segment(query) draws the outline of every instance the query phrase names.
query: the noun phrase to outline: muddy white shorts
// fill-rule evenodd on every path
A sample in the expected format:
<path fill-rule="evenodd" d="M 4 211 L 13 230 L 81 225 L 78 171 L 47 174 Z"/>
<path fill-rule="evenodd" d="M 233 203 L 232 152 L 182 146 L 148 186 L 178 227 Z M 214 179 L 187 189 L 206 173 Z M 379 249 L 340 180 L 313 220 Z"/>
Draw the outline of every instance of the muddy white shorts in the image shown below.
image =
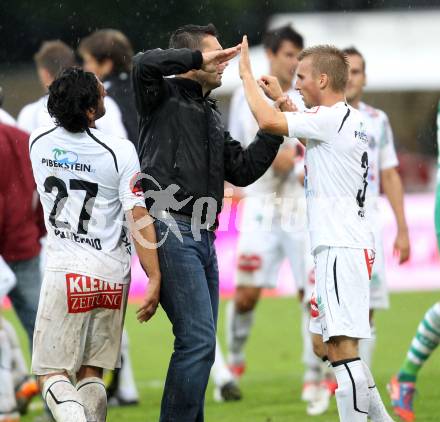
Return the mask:
<path fill-rule="evenodd" d="M 33 342 L 32 372 L 37 375 L 45 375 L 56 372 L 67 371 L 70 375 L 74 375 L 82 365 L 93 366 L 100 368 L 113 369 L 120 366 L 120 346 L 129 285 L 117 283 L 109 283 L 91 277 L 70 273 L 46 271 L 41 290 Z"/>
<path fill-rule="evenodd" d="M 344 336 L 354 338 L 370 338 L 369 311 L 369 286 L 374 260 L 374 251 L 363 249 L 332 247 L 319 247 L 315 252 L 315 275 L 316 279 L 315 292 L 315 305 L 312 304 L 312 317 L 310 323 L 310 332 L 322 335 L 325 343 L 334 336 Z"/>

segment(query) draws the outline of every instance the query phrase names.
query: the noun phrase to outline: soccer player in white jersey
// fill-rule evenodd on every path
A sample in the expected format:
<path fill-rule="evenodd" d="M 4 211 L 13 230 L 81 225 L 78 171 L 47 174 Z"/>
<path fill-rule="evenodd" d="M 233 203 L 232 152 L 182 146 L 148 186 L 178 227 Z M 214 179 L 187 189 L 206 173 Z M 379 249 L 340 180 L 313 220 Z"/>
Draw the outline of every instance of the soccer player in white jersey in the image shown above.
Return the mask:
<path fill-rule="evenodd" d="M 32 370 L 39 377 L 43 398 L 57 421 L 68 422 L 105 421 L 107 397 L 102 378 L 103 368 L 112 369 L 119 365 L 121 336 L 130 279 L 131 250 L 130 233 L 125 229 L 124 214 L 130 224 L 130 229 L 141 264 L 149 276 L 147 297 L 138 312 L 138 321 L 146 321 L 154 314 L 159 300 L 160 274 L 155 246 L 156 238 L 137 180 L 139 176 L 139 162 L 132 142 L 103 133 L 95 128 L 94 122 L 105 113 L 104 103 L 105 89 L 94 75 L 77 68 L 66 69 L 49 87 L 48 110 L 57 126 L 41 128 L 33 132 L 30 139 L 30 155 L 35 179 L 43 207 L 48 235 L 47 246 L 47 261 L 35 329 Z"/>
<path fill-rule="evenodd" d="M 44 41 L 34 58 L 40 82 L 46 94 L 36 101 L 25 106 L 20 112 L 17 119 L 17 126 L 23 130 L 29 133 L 42 126 L 52 125 L 53 121 L 47 110 L 47 102 L 48 98 L 47 91 L 48 87 L 62 70 L 75 65 L 75 55 L 72 49 L 62 41 L 57 40 L 53 41 Z M 104 102 L 106 113 L 95 125 L 98 129 L 115 136 L 126 138 L 127 134 L 122 121 L 122 115 L 115 101 L 109 97 L 105 97 Z"/>
<path fill-rule="evenodd" d="M 255 183 L 244 189 L 245 199 L 242 203 L 241 231 L 238 244 L 238 266 L 236 274 L 237 289 L 234 298 L 227 306 L 227 321 L 228 359 L 231 371 L 237 377 L 241 376 L 245 369 L 244 348 L 254 322 L 254 311 L 260 297 L 262 288 L 275 288 L 279 269 L 285 257 L 289 261 L 299 293 L 300 300 L 305 297 L 304 290 L 308 273 L 313 265 L 308 245 L 303 216 L 301 214 L 304 195 L 304 190 L 298 178 L 296 161 L 301 162 L 297 152 L 304 150 L 297 139 L 286 138 L 270 169 Z M 303 37 L 289 25 L 266 32 L 263 42 L 270 68 L 270 74 L 277 78 L 285 94 L 290 95 L 298 105 L 302 104 L 301 98 L 294 88 L 293 83 L 296 69 L 298 64 L 297 57 L 304 45 Z M 246 101 L 244 91 L 241 86 L 233 94 L 229 116 L 229 130 L 234 139 L 241 139 L 245 146 L 252 142 L 258 127 Z M 312 400 L 321 362 L 313 353 L 310 335 L 307 329 L 304 335 L 304 360 L 307 367 L 304 379 L 305 383 L 303 397 L 306 401 Z M 215 396 L 227 400 L 235 392 L 232 380 L 217 347 L 216 360 L 211 371 L 216 385 Z M 309 312 L 307 304 L 303 309 L 304 325 L 308 327 Z M 291 226 L 284 224 L 286 220 L 292 222 Z M 303 166 L 299 164 L 301 173 Z"/>
<path fill-rule="evenodd" d="M 365 422 L 369 416 L 373 421 L 390 421 L 368 366 L 359 358 L 358 340 L 370 337 L 369 312 L 369 285 L 374 257 L 374 237 L 367 215 L 365 206 L 368 171 L 368 140 L 360 112 L 345 103 L 345 91 L 348 78 L 348 61 L 340 50 L 331 46 L 317 46 L 306 49 L 299 56 L 296 87 L 300 92 L 307 107 L 312 107 L 304 112 L 293 111 L 281 113 L 269 106 L 260 93 L 250 65 L 247 40 L 244 36 L 241 48 L 240 72 L 249 105 L 261 129 L 270 133 L 306 139 L 305 174 L 305 184 L 308 220 L 312 251 L 315 260 L 317 317 L 311 320 L 310 331 L 323 338 L 338 384 L 336 395 L 339 414 L 341 422 Z M 267 77 L 262 84 L 267 95 L 276 100 L 282 97 L 282 91 L 276 79 Z"/>
<path fill-rule="evenodd" d="M 385 265 L 382 236 L 382 227 L 379 206 L 380 185 L 381 185 L 394 213 L 397 229 L 397 233 L 394 244 L 394 251 L 399 257 L 400 265 L 409 259 L 410 249 L 408 230 L 404 210 L 403 188 L 401 180 L 397 171 L 398 161 L 394 145 L 392 130 L 387 115 L 381 110 L 372 107 L 361 101 L 366 82 L 365 61 L 361 53 L 355 48 L 348 48 L 343 51 L 348 58 L 349 66 L 349 78 L 346 91 L 346 97 L 349 104 L 361 112 L 365 125 L 365 130 L 368 140 L 368 152 L 369 164 L 367 198 L 367 206 L 374 230 L 376 255 L 370 285 L 370 315 L 371 339 L 360 340 L 360 356 L 370 367 L 376 340 L 376 332 L 373 319 L 375 310 L 385 309 L 389 308 L 389 301 L 385 273 Z"/>

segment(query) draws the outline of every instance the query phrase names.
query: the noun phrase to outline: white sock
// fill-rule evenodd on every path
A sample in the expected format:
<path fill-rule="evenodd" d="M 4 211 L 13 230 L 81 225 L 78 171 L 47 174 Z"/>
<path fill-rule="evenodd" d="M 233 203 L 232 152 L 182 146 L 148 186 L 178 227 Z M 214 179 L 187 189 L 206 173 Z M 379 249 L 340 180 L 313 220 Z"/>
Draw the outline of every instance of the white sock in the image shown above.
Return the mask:
<path fill-rule="evenodd" d="M 371 338 L 359 340 L 359 355 L 363 361 L 367 364 L 368 367 L 372 367 L 372 359 L 376 344 L 376 329 L 373 323 L 371 329 Z"/>
<path fill-rule="evenodd" d="M 304 378 L 303 379 L 304 383 L 315 382 L 320 382 L 322 375 L 321 367 L 322 361 L 313 351 L 312 335 L 309 329 L 310 319 L 310 311 L 307 306 L 302 306 L 302 329 L 303 351 L 303 362 L 305 366 Z"/>
<path fill-rule="evenodd" d="M 16 411 L 16 402 L 14 390 L 13 378 L 11 370 L 11 361 L 12 355 L 10 345 L 5 331 L 0 329 L 0 418 L 2 414 L 10 414 Z"/>
<path fill-rule="evenodd" d="M 84 379 L 77 383 L 76 388 L 79 394 L 85 410 L 86 417 L 88 422 L 105 422 L 107 413 L 107 397 L 105 385 L 101 379 L 96 377 L 83 378 Z"/>
<path fill-rule="evenodd" d="M 214 383 L 216 387 L 221 387 L 230 382 L 234 382 L 234 378 L 227 365 L 226 364 L 218 339 L 217 338 L 216 345 L 216 351 L 215 360 L 213 365 L 211 369 L 211 374 Z"/>
<path fill-rule="evenodd" d="M 338 387 L 335 393 L 336 397 L 338 410 L 341 422 L 367 422 L 369 403 L 369 393 L 367 377 L 364 371 L 363 364 L 359 358 L 353 359 L 335 362 L 332 364 L 338 384 Z"/>
<path fill-rule="evenodd" d="M 15 387 L 22 382 L 25 377 L 29 375 L 29 373 L 25 359 L 15 330 L 11 323 L 5 319 L 0 317 L 2 319 L 1 323 L 3 328 L 7 335 L 8 340 L 11 348 L 11 354 L 12 374 L 14 382 Z"/>
<path fill-rule="evenodd" d="M 234 364 L 238 364 L 243 363 L 245 359 L 243 350 L 253 324 L 254 318 L 254 311 L 250 311 L 243 313 L 238 313 L 234 301 L 230 301 L 227 305 L 227 316 L 226 320 L 227 324 L 226 330 L 227 334 L 227 339 L 229 354 L 229 363 Z"/>
<path fill-rule="evenodd" d="M 364 371 L 367 378 L 367 381 L 370 394 L 370 401 L 369 405 L 368 414 L 370 418 L 373 422 L 392 422 L 393 420 L 388 413 L 384 405 L 379 392 L 377 388 L 373 377 L 369 368 L 364 361 L 362 362 Z"/>
<path fill-rule="evenodd" d="M 44 400 L 51 411 L 53 416 L 57 422 L 87 422 L 83 405 L 79 394 L 68 378 L 62 375 L 54 375 L 47 379 L 44 384 L 42 394 Z"/>
<path fill-rule="evenodd" d="M 135 383 L 131 361 L 129 350 L 129 342 L 128 335 L 125 329 L 123 331 L 121 345 L 122 364 L 119 373 L 119 380 L 117 390 L 117 396 L 122 399 L 126 401 L 139 401 L 139 396 L 138 391 Z"/>

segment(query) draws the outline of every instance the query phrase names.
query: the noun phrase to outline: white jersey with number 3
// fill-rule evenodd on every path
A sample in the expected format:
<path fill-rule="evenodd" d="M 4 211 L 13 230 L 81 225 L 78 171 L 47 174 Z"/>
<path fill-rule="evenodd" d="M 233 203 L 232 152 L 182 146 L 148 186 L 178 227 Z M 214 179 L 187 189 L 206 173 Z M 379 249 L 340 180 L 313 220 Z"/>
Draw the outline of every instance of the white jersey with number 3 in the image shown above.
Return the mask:
<path fill-rule="evenodd" d="M 35 130 L 30 137 L 30 154 L 34 175 L 44 212 L 46 229 L 48 233 L 46 270 L 72 272 L 115 283 L 129 283 L 131 246 L 128 231 L 123 225 L 124 212 L 138 206 L 145 207 L 142 192 L 133 186 L 134 179 L 140 171 L 139 161 L 134 146 L 130 141 L 114 137 L 92 128 L 80 133 L 72 133 L 60 127 L 50 128 L 46 127 Z"/>
<path fill-rule="evenodd" d="M 331 107 L 319 106 L 303 112 L 284 113 L 288 124 L 289 137 L 307 138 L 305 162 L 305 184 L 309 230 L 311 238 L 312 253 L 320 246 L 345 247 L 374 249 L 374 236 L 365 211 L 365 201 L 368 171 L 368 142 L 360 112 L 341 101 Z"/>

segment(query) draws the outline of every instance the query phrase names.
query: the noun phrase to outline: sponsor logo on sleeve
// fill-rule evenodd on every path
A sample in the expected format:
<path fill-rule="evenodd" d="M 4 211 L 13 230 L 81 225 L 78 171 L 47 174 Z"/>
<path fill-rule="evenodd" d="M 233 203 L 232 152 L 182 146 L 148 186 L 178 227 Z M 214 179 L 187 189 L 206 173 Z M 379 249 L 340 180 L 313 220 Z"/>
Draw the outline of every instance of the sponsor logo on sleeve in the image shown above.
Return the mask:
<path fill-rule="evenodd" d="M 120 283 L 111 283 L 91 277 L 86 276 L 73 273 L 66 274 L 67 295 L 68 313 L 82 313 L 92 311 L 90 310 L 101 308 L 117 310 L 121 309 L 123 298 L 123 291 L 124 285 Z"/>

